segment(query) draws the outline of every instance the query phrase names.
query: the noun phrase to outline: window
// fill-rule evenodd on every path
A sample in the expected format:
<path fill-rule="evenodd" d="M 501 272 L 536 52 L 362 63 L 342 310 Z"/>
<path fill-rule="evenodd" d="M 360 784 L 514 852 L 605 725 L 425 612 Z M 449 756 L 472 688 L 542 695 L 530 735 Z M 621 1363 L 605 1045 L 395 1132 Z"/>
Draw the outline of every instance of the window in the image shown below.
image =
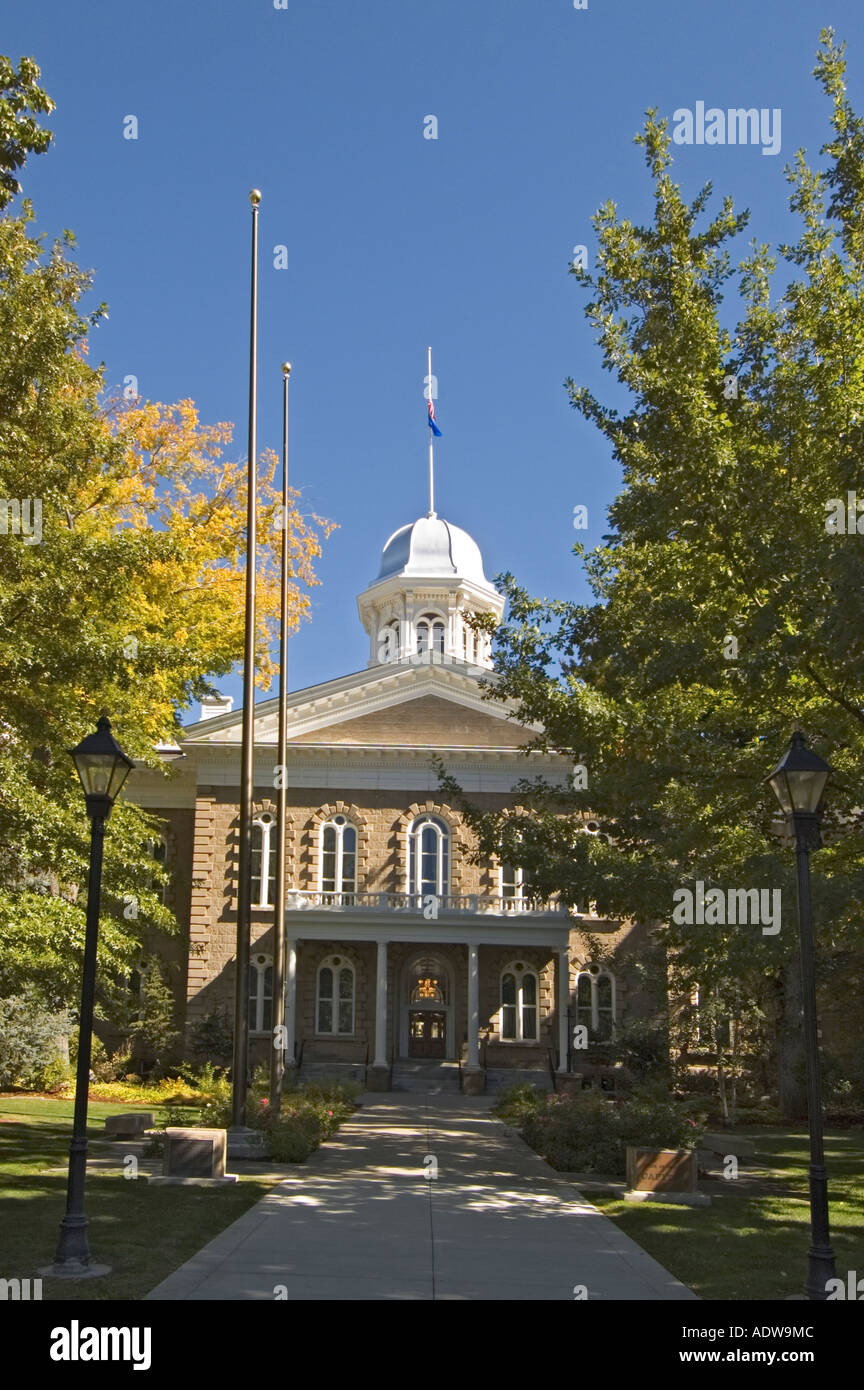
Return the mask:
<path fill-rule="evenodd" d="M 521 962 L 514 962 L 502 973 L 501 982 L 500 1036 L 503 1040 L 526 1041 L 536 1041 L 538 1037 L 538 980 L 536 972 Z"/>
<path fill-rule="evenodd" d="M 534 895 L 533 890 L 525 870 L 520 867 L 507 864 L 503 864 L 500 871 L 501 896 L 505 910 L 517 911 L 530 909 L 534 902 Z"/>
<path fill-rule="evenodd" d="M 387 623 L 385 627 L 381 629 L 379 640 L 379 660 L 383 663 L 398 661 L 400 654 L 399 627 L 399 621 L 395 619 Z"/>
<path fill-rule="evenodd" d="M 414 963 L 410 976 L 410 1000 L 412 1004 L 434 1003 L 447 1004 L 447 979 L 440 966 L 434 958 L 426 957 Z"/>
<path fill-rule="evenodd" d="M 270 1033 L 272 1024 L 273 967 L 269 957 L 258 954 L 251 959 L 249 970 L 249 1031 Z"/>
<path fill-rule="evenodd" d="M 273 906 L 275 889 L 276 827 L 275 818 L 268 812 L 264 812 L 254 818 L 252 829 L 251 884 L 251 906 L 256 907 Z"/>
<path fill-rule="evenodd" d="M 591 1041 L 607 1041 L 613 1037 L 615 1014 L 615 983 L 612 973 L 594 963 L 579 972 L 577 979 L 577 1023 L 586 1025 Z"/>
<path fill-rule="evenodd" d="M 416 631 L 417 635 L 416 648 L 418 654 L 424 654 L 431 651 L 436 651 L 443 654 L 445 649 L 445 626 L 443 621 L 438 615 L 427 613 L 418 620 Z"/>
<path fill-rule="evenodd" d="M 421 895 L 447 896 L 449 889 L 449 831 L 443 820 L 428 815 L 419 818 L 413 822 L 408 831 L 408 892 Z"/>
<path fill-rule="evenodd" d="M 354 1030 L 354 999 L 355 977 L 353 968 L 344 957 L 332 956 L 322 963 L 318 971 L 316 1009 L 316 1031 L 320 1034 L 350 1036 Z"/>
<path fill-rule="evenodd" d="M 352 906 L 357 888 L 357 829 L 342 815 L 338 815 L 323 825 L 321 831 L 320 886 L 326 902 L 332 903 L 335 899 L 339 905 Z"/>

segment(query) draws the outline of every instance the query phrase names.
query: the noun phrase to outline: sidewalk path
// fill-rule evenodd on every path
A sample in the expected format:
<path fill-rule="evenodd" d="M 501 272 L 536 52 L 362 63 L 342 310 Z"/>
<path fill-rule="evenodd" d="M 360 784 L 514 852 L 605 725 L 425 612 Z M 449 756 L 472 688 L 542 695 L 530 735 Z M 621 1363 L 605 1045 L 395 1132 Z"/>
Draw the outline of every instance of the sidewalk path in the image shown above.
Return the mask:
<path fill-rule="evenodd" d="M 585 1285 L 589 1301 L 693 1299 L 694 1295 L 596 1209 L 490 1113 L 492 1098 L 436 1095 L 406 1097 L 365 1095 L 363 1107 L 311 1159 L 146 1296 L 158 1300 L 273 1300 L 277 1295 L 288 1300 L 573 1300 L 574 1286 Z M 435 1160 L 438 1178 L 426 1178 Z"/>

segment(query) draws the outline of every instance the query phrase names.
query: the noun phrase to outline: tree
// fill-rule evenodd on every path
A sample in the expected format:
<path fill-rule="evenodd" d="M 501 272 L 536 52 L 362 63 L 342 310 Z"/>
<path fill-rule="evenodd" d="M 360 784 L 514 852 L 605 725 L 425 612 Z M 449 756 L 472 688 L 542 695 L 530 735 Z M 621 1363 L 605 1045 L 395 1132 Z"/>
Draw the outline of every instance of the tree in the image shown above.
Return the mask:
<path fill-rule="evenodd" d="M 133 759 L 161 769 L 155 747 L 176 737 L 183 712 L 241 659 L 244 609 L 245 463 L 224 458 L 232 426 L 202 424 L 191 400 L 171 405 L 111 398 L 103 370 L 88 363 L 89 335 L 104 313 L 104 305 L 85 316 L 80 304 L 93 279 L 71 259 L 75 240 L 69 232 L 48 251 L 29 233 L 34 211 L 25 200 L 20 217 L 0 216 L 0 690 L 0 994 L 30 981 L 56 1006 L 72 1001 L 80 972 L 90 828 L 68 750 L 109 710 L 117 737 Z M 153 816 L 122 799 L 114 808 L 105 845 L 99 988 L 104 1008 L 118 1000 L 149 929 L 177 930 L 173 916 L 160 900 L 165 871 L 155 868 L 146 842 L 159 831 Z M 296 626 L 308 610 L 314 560 L 330 524 L 301 514 L 297 493 L 285 519 L 273 481 L 276 457 L 268 451 L 260 459 L 258 681 L 266 686 L 272 677 L 270 650 L 278 614 L 279 525 L 289 527 L 292 570 L 288 620 Z M 10 148 L 9 113 L 0 100 L 0 151 Z M 37 133 L 24 131 L 21 148 L 40 148 Z"/>
<path fill-rule="evenodd" d="M 672 180 L 668 124 L 649 111 L 640 142 L 654 186 L 654 222 L 637 227 L 608 203 L 596 214 L 597 272 L 570 271 L 593 296 L 586 309 L 609 369 L 630 398 L 622 413 L 568 380 L 573 407 L 602 431 L 623 471 L 623 488 L 610 509 L 611 533 L 590 554 L 578 545 L 596 601 L 586 605 L 533 599 L 507 574 L 508 622 L 498 631 L 490 697 L 512 699 L 521 722 L 545 728 L 530 746 L 568 750 L 588 768 L 588 787 L 566 791 L 527 780 L 516 789 L 533 825 L 522 833 L 522 861 L 541 892 L 558 890 L 570 904 L 595 900 L 600 911 L 669 920 L 675 889 L 699 879 L 709 886 L 781 889 L 783 929 L 774 936 L 752 927 L 669 925 L 669 944 L 680 964 L 724 991 L 743 980 L 760 985 L 756 1005 L 775 1015 L 782 1104 L 789 1115 L 803 1112 L 793 858 L 779 849 L 775 807 L 758 786 L 799 725 L 836 769 L 829 812 L 847 831 L 814 859 L 814 901 L 822 960 L 841 948 L 861 949 L 864 890 L 860 788 L 864 779 L 864 634 L 858 616 L 864 571 L 860 539 L 825 525 L 856 481 L 864 436 L 864 126 L 846 98 L 844 51 L 825 30 L 814 71 L 833 105 L 825 171 L 813 170 L 801 152 L 787 173 L 801 230 L 796 244 L 779 248 L 790 281 L 775 291 L 776 256 L 755 242 L 734 269 L 729 244 L 748 223 L 727 198 L 709 220 L 710 183 L 688 205 Z M 513 854 L 511 825 L 467 809 L 484 853 Z M 735 325 L 723 298 L 735 273 L 743 314 Z M 589 813 L 600 834 L 584 834 Z"/>
<path fill-rule="evenodd" d="M 152 957 L 145 962 L 141 974 L 140 997 L 140 1009 L 130 1028 L 132 1056 L 136 1071 L 145 1074 L 163 1068 L 179 1036 L 174 1017 L 174 995 L 163 974 L 159 958 Z"/>
<path fill-rule="evenodd" d="M 38 125 L 34 113 L 49 113 L 54 110 L 54 103 L 38 85 L 40 70 L 32 58 L 25 57 L 20 60 L 16 70 L 8 56 L 0 55 L 0 211 L 22 190 L 14 172 L 25 164 L 28 154 L 46 152 L 52 138 L 51 133 Z"/>

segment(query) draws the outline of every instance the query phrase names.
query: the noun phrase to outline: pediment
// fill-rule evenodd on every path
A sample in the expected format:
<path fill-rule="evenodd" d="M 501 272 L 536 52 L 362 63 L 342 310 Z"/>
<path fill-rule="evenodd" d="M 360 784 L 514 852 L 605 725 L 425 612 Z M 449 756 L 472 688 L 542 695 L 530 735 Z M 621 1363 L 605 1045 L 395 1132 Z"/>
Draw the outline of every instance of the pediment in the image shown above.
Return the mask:
<path fill-rule="evenodd" d="M 460 666 L 381 666 L 288 696 L 288 740 L 294 744 L 322 744 L 385 747 L 522 747 L 533 734 L 515 722 L 507 705 L 483 699 L 477 667 Z M 196 745 L 235 744 L 241 741 L 242 709 L 191 726 L 184 741 Z M 255 744 L 276 744 L 278 732 L 278 702 L 270 699 L 259 706 L 255 721 Z"/>

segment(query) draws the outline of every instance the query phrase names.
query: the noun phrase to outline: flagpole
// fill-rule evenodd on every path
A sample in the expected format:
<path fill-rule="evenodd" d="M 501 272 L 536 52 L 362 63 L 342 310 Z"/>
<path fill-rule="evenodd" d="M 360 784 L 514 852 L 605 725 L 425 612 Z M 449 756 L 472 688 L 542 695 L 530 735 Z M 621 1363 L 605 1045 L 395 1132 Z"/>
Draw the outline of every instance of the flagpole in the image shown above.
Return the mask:
<path fill-rule="evenodd" d="M 434 498 L 434 432 L 429 423 L 429 517 L 435 517 Z M 432 401 L 433 384 L 431 354 L 431 345 L 427 349 L 428 380 L 429 400 Z"/>
<path fill-rule="evenodd" d="M 258 215 L 261 193 L 253 189 L 249 195 L 252 208 L 252 229 L 250 327 L 249 421 L 247 470 L 246 567 L 242 738 L 239 831 L 239 866 L 238 873 L 235 1000 L 233 1064 L 232 1121 L 236 1149 L 242 1149 L 246 1131 L 246 1107 L 248 1076 L 249 973 L 251 914 L 251 866 L 254 769 L 254 706 L 257 540 L 257 321 L 258 299 Z"/>
<path fill-rule="evenodd" d="M 273 951 L 273 1045 L 270 1074 L 270 1113 L 280 1113 L 282 1084 L 286 1061 L 284 1036 L 285 1012 L 284 986 L 287 795 L 287 695 L 286 668 L 288 625 L 287 583 L 289 550 L 288 539 L 288 439 L 290 362 L 282 365 L 283 381 L 282 518 L 280 589 L 280 624 L 277 763 L 279 768 L 277 823 L 277 856 Z M 287 1065 L 293 1066 L 293 1055 Z"/>

